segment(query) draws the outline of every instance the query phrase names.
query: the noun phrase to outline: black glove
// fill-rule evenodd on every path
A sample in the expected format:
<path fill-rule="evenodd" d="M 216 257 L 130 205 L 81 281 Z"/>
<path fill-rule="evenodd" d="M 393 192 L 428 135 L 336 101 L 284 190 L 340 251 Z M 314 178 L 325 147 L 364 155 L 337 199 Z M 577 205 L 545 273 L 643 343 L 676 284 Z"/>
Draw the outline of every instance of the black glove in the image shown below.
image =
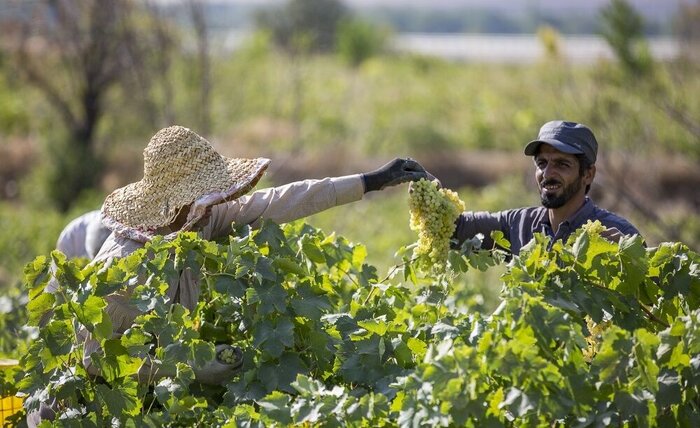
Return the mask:
<path fill-rule="evenodd" d="M 365 193 L 368 192 L 383 189 L 387 187 L 411 181 L 416 181 L 422 178 L 428 178 L 429 174 L 425 170 L 418 162 L 409 158 L 405 159 L 400 158 L 396 158 L 375 171 L 362 174 L 365 189 Z"/>

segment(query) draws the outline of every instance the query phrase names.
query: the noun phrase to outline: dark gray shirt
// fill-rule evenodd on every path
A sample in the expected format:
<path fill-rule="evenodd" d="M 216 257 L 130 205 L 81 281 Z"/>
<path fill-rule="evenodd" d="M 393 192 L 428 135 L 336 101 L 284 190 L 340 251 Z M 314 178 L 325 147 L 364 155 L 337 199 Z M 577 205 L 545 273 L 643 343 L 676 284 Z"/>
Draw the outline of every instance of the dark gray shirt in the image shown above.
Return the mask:
<path fill-rule="evenodd" d="M 507 210 L 493 213 L 489 212 L 463 212 L 456 221 L 456 229 L 453 237 L 457 239 L 460 243 L 467 239 L 473 238 L 477 233 L 481 233 L 485 236 L 481 247 L 487 249 L 493 248 L 493 241 L 490 237 L 491 232 L 495 230 L 502 231 L 511 244 L 511 253 L 519 254 L 521 248 L 530 241 L 535 233 L 542 233 L 551 238 L 552 243 L 560 239 L 564 241 L 577 229 L 583 225 L 589 220 L 593 221 L 598 220 L 607 228 L 615 228 L 625 235 L 639 234 L 638 230 L 627 220 L 615 214 L 595 206 L 590 199 L 586 198 L 584 204 L 572 217 L 561 223 L 555 236 L 549 221 L 547 207 L 531 207 Z"/>

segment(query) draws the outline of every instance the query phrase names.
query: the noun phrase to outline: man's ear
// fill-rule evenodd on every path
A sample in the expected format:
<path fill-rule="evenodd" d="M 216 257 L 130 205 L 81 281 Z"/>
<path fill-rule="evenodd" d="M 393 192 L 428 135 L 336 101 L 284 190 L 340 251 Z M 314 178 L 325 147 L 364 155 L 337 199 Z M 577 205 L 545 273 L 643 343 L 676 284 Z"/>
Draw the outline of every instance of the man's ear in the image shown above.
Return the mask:
<path fill-rule="evenodd" d="M 596 167 L 594 163 L 593 165 L 592 165 L 585 171 L 584 172 L 584 181 L 586 185 L 590 185 L 593 181 L 596 173 Z"/>

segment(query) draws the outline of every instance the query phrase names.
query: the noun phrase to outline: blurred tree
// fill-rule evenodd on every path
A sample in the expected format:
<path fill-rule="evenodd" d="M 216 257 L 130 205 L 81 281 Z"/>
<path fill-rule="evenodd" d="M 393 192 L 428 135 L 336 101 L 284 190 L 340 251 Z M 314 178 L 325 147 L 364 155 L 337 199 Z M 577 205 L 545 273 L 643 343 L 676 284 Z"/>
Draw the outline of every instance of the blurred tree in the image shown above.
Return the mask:
<path fill-rule="evenodd" d="M 384 49 L 387 38 L 387 34 L 371 23 L 357 19 L 344 19 L 339 25 L 337 37 L 337 51 L 341 58 L 347 63 L 354 67 L 361 65 L 367 59 L 378 54 Z"/>
<path fill-rule="evenodd" d="M 310 39 L 310 51 L 326 52 L 331 51 L 335 47 L 336 33 L 338 26 L 342 20 L 350 15 L 349 11 L 340 0 L 290 0 L 286 4 L 279 7 L 262 10 L 255 16 L 257 26 L 272 33 L 276 44 L 287 50 L 294 50 L 295 40 L 301 34 L 306 34 Z"/>
<path fill-rule="evenodd" d="M 208 26 L 205 18 L 204 7 L 202 0 L 188 0 L 196 39 L 197 51 L 197 60 L 199 75 L 199 108 L 196 110 L 198 126 L 198 132 L 207 137 L 211 131 L 211 61 L 208 30 Z"/>
<path fill-rule="evenodd" d="M 560 34 L 556 29 L 548 25 L 538 27 L 537 36 L 544 49 L 546 59 L 558 60 L 561 57 L 560 40 Z"/>
<path fill-rule="evenodd" d="M 634 74 L 645 74 L 651 70 L 653 64 L 649 49 L 644 37 L 644 24 L 642 16 L 625 0 L 612 0 L 610 4 L 601 11 L 602 24 L 601 33 L 614 52 L 624 68 Z"/>
<path fill-rule="evenodd" d="M 62 127 L 52 128 L 48 136 L 47 155 L 50 161 L 45 172 L 46 193 L 59 209 L 66 211 L 82 191 L 95 186 L 102 171 L 102 160 L 97 151 L 97 129 L 106 112 L 105 101 L 111 90 L 120 85 L 131 95 L 130 101 L 145 97 L 154 80 L 153 59 L 167 54 L 164 48 L 170 45 L 167 34 L 152 14 L 144 19 L 144 8 L 139 9 L 132 0 L 41 0 L 32 4 L 31 18 L 22 22 L 19 34 L 11 39 L 15 44 L 11 47 L 17 73 L 39 92 L 58 115 Z M 151 114 L 150 120 L 156 121 L 156 114 Z"/>
<path fill-rule="evenodd" d="M 679 13 L 675 23 L 676 30 L 684 55 L 692 61 L 696 62 L 700 61 L 700 0 L 692 4 L 681 4 Z"/>

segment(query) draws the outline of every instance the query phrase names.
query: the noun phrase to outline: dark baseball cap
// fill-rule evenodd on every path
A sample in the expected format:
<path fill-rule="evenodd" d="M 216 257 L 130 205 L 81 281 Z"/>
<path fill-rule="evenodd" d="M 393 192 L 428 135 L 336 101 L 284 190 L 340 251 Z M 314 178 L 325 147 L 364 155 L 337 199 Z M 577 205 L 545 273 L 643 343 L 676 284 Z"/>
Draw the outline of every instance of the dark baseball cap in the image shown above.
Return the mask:
<path fill-rule="evenodd" d="M 549 145 L 562 152 L 570 154 L 583 154 L 592 165 L 596 162 L 598 143 L 593 133 L 587 126 L 577 123 L 557 120 L 545 123 L 540 129 L 538 138 L 528 143 L 524 149 L 524 153 L 529 156 L 533 156 L 537 154 L 539 146 L 544 143 Z"/>

